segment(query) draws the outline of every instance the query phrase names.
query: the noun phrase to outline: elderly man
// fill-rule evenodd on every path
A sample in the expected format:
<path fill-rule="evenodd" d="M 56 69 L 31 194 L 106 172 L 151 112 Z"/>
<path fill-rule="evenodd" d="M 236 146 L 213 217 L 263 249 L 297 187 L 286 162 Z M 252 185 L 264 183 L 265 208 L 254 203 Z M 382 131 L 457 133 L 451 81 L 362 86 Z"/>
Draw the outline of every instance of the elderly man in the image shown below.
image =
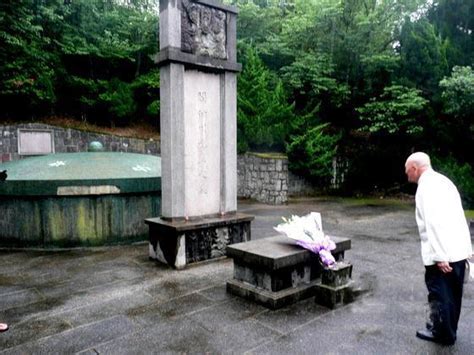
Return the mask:
<path fill-rule="evenodd" d="M 446 345 L 452 345 L 456 340 L 457 327 L 461 309 L 464 276 L 466 268 L 466 259 L 471 258 L 472 248 L 469 229 L 462 206 L 460 196 L 456 187 L 448 178 L 432 170 L 429 156 L 421 151 L 408 156 L 405 166 L 405 171 L 409 181 L 418 184 L 416 195 L 416 220 L 421 241 L 421 253 L 425 269 L 425 281 L 428 291 L 428 300 L 430 307 L 430 321 L 426 325 L 426 329 L 417 331 L 416 336 L 422 339 Z"/>

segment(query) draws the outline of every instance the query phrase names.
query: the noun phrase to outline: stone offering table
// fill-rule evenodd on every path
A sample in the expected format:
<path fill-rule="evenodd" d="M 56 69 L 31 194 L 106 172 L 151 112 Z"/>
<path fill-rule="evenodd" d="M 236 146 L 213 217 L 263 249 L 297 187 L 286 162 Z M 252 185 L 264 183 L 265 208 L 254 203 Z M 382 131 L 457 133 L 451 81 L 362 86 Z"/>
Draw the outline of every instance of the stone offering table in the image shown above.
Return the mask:
<path fill-rule="evenodd" d="M 333 308 L 344 301 L 344 292 L 350 284 L 352 265 L 339 263 L 343 260 L 345 251 L 351 248 L 351 240 L 347 238 L 336 237 L 330 236 L 336 244 L 336 249 L 331 251 L 341 268 L 327 272 L 321 265 L 317 255 L 299 246 L 292 240 L 284 236 L 276 236 L 243 243 L 234 244 L 227 247 L 227 256 L 234 259 L 234 279 L 227 281 L 227 291 L 231 293 L 256 302 L 272 309 L 276 309 L 312 296 L 321 295 L 321 304 Z M 322 280 L 326 281 L 327 285 L 322 285 Z M 323 278 L 323 270 L 326 274 Z"/>

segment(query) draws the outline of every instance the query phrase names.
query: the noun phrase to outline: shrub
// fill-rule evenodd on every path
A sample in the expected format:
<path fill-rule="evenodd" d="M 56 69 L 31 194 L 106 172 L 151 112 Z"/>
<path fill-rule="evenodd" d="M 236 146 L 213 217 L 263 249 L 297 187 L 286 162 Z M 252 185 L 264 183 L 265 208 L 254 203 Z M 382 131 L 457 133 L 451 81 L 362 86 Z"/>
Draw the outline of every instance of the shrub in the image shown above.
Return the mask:
<path fill-rule="evenodd" d="M 129 124 L 132 116 L 136 109 L 136 104 L 133 95 L 133 90 L 130 84 L 124 82 L 115 78 L 107 83 L 105 92 L 99 95 L 100 102 L 103 103 L 111 117 L 111 121 L 123 126 Z"/>
<path fill-rule="evenodd" d="M 340 138 L 340 134 L 334 135 L 327 132 L 328 123 L 324 123 L 316 126 L 299 135 L 291 137 L 290 142 L 287 147 L 287 152 L 289 160 L 289 168 L 296 173 L 306 177 L 313 181 L 318 185 L 323 187 L 327 186 L 332 176 L 332 162 L 336 152 L 337 144 Z"/>
<path fill-rule="evenodd" d="M 462 164 L 451 156 L 442 158 L 432 157 L 432 166 L 438 171 L 451 179 L 457 187 L 461 195 L 464 209 L 474 209 L 474 172 L 472 166 L 467 163 Z"/>

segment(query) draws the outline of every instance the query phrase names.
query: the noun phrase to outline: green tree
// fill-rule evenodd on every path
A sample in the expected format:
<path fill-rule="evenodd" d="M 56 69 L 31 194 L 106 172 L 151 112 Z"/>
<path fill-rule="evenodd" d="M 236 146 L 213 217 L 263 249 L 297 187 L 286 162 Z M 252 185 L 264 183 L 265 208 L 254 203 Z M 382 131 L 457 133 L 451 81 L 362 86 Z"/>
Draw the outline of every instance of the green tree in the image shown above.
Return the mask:
<path fill-rule="evenodd" d="M 291 90 L 296 101 L 297 108 L 303 112 L 310 112 L 321 105 L 338 108 L 349 100 L 350 90 L 347 84 L 339 83 L 334 76 L 334 66 L 324 54 L 318 53 L 307 53 L 298 58 L 288 66 L 282 68 L 281 71 L 283 73 L 282 77 L 286 84 Z"/>
<path fill-rule="evenodd" d="M 131 85 L 117 79 L 113 79 L 107 82 L 102 82 L 105 88 L 105 92 L 101 93 L 98 98 L 100 103 L 105 106 L 109 115 L 116 119 L 111 120 L 112 124 L 125 125 L 130 123 L 130 118 L 136 110 L 136 104 L 133 95 L 133 90 Z"/>
<path fill-rule="evenodd" d="M 293 105 L 288 104 L 286 95 L 280 80 L 273 76 L 265 66 L 254 48 L 248 47 L 246 52 L 245 65 L 241 74 L 238 79 L 238 108 L 237 112 L 238 126 L 238 148 L 241 153 L 249 149 L 260 150 L 283 150 L 286 138 L 292 123 L 293 113 Z"/>
<path fill-rule="evenodd" d="M 363 127 L 363 129 L 373 133 L 378 132 L 386 132 L 390 134 L 398 133 L 411 134 L 420 133 L 423 129 L 419 120 L 420 116 L 428 101 L 421 96 L 420 90 L 397 85 L 393 85 L 385 88 L 383 94 L 376 98 L 373 98 L 363 106 L 356 109 L 360 115 L 360 119 L 366 123 Z"/>
<path fill-rule="evenodd" d="M 127 4 L 120 1 L 80 0 L 69 3 L 64 32 L 60 43 L 62 59 L 72 80 L 63 81 L 61 88 L 62 110 L 72 112 L 84 119 L 103 124 L 126 124 L 139 113 L 143 115 L 145 111 L 129 110 L 138 107 L 147 107 L 156 99 L 143 93 L 144 86 L 137 84 L 130 85 L 142 75 L 147 74 L 153 67 L 152 55 L 157 52 L 157 16 L 152 13 L 153 7 L 149 7 L 151 2 L 144 0 L 135 1 Z M 159 78 L 156 74 L 155 83 L 150 87 L 150 93 L 156 93 L 154 86 L 158 86 Z M 132 104 L 128 98 L 145 100 Z M 126 101 L 120 105 L 117 100 L 120 96 Z M 138 89 L 142 92 L 136 94 L 129 89 Z M 115 85 L 121 81 L 122 85 Z"/>
<path fill-rule="evenodd" d="M 440 86 L 442 89 L 442 98 L 444 106 L 444 110 L 447 114 L 451 115 L 461 123 L 469 128 L 474 122 L 474 72 L 470 66 L 462 67 L 456 66 L 452 70 L 451 77 L 446 77 L 440 82 Z"/>
<path fill-rule="evenodd" d="M 434 27 L 425 18 L 414 22 L 407 18 L 403 26 L 401 34 L 399 51 L 400 51 L 402 71 L 405 77 L 419 89 L 423 91 L 424 95 L 437 97 L 438 91 L 438 85 L 440 80 L 447 74 L 448 68 L 446 57 L 445 45 L 441 39 L 436 33 Z"/>
<path fill-rule="evenodd" d="M 138 90 L 138 86 L 131 83 L 154 68 L 153 57 L 158 48 L 157 25 L 157 0 L 137 0 L 126 2 L 118 0 L 79 0 L 75 1 L 53 0 L 42 1 L 34 0 L 5 0 L 0 5 L 0 38 L 2 50 L 0 54 L 0 98 L 4 115 L 26 118 L 52 113 L 71 115 L 98 122 L 108 123 L 117 118 L 117 123 L 125 121 L 121 114 L 125 110 L 106 106 L 115 104 L 111 98 L 116 94 L 111 91 L 120 88 L 119 92 L 124 95 L 123 86 L 103 83 L 108 81 L 123 82 Z M 132 93 L 133 100 L 146 99 L 131 106 L 148 106 L 157 99 L 147 95 Z M 129 116 L 127 121 L 143 112 L 126 110 Z M 149 86 L 150 92 L 157 90 Z"/>
<path fill-rule="evenodd" d="M 450 153 L 455 154 L 460 159 L 474 164 L 474 157 L 472 153 L 474 149 L 474 73 L 470 66 L 462 67 L 455 66 L 452 71 L 451 75 L 441 80 L 440 85 L 442 92 L 441 97 L 443 105 L 443 110 L 446 115 L 443 119 L 438 120 L 438 133 L 443 139 L 443 144 L 441 146 L 445 147 L 444 154 Z"/>
<path fill-rule="evenodd" d="M 58 58 L 47 50 L 52 40 L 44 32 L 43 23 L 48 21 L 57 22 L 58 18 L 53 15 L 44 5 L 31 0 L 6 0 L 1 2 L 0 7 L 0 57 L 0 96 L 3 112 L 9 115 L 18 115 L 31 114 L 34 108 L 42 108 L 44 113 L 45 107 L 50 106 L 55 102 L 56 98 L 54 87 L 56 79 L 55 67 L 58 63 Z"/>
<path fill-rule="evenodd" d="M 474 42 L 472 38 L 474 27 L 474 2 L 471 0 L 437 0 L 436 6 L 432 6 L 428 13 L 428 18 L 435 28 L 437 32 L 447 44 L 446 51 L 447 60 L 450 68 L 456 65 L 461 66 L 472 65 L 474 56 Z"/>

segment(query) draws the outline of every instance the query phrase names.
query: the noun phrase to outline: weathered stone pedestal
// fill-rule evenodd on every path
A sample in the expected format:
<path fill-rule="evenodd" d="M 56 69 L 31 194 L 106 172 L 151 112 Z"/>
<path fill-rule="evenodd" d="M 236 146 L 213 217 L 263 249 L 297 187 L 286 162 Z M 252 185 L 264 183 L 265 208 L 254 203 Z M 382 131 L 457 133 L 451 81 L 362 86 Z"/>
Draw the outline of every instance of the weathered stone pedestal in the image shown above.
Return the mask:
<path fill-rule="evenodd" d="M 191 263 L 226 256 L 226 245 L 249 241 L 251 237 L 250 227 L 250 223 L 255 217 L 239 213 L 216 217 L 204 217 L 187 221 L 182 219 L 173 221 L 160 218 L 154 218 L 146 219 L 145 222 L 149 227 L 150 248 L 149 253 L 150 258 L 155 259 L 176 268 L 180 269 Z"/>
<path fill-rule="evenodd" d="M 292 240 L 284 236 L 277 236 L 243 243 L 235 244 L 227 247 L 227 256 L 232 257 L 234 261 L 234 279 L 227 281 L 227 291 L 231 293 L 256 302 L 272 309 L 276 309 L 316 295 L 321 284 L 323 272 L 323 268 L 319 261 L 319 257 L 313 253 L 296 245 Z M 331 237 L 336 242 L 336 248 L 332 253 L 338 262 L 344 259 L 344 252 L 352 246 L 349 238 Z M 322 293 L 330 299 L 334 292 L 340 293 L 339 289 L 335 290 L 327 289 L 324 285 Z M 332 278 L 341 284 L 344 277 L 339 275 Z M 336 295 L 337 301 L 341 298 Z M 324 303 L 329 305 L 325 298 Z"/>

